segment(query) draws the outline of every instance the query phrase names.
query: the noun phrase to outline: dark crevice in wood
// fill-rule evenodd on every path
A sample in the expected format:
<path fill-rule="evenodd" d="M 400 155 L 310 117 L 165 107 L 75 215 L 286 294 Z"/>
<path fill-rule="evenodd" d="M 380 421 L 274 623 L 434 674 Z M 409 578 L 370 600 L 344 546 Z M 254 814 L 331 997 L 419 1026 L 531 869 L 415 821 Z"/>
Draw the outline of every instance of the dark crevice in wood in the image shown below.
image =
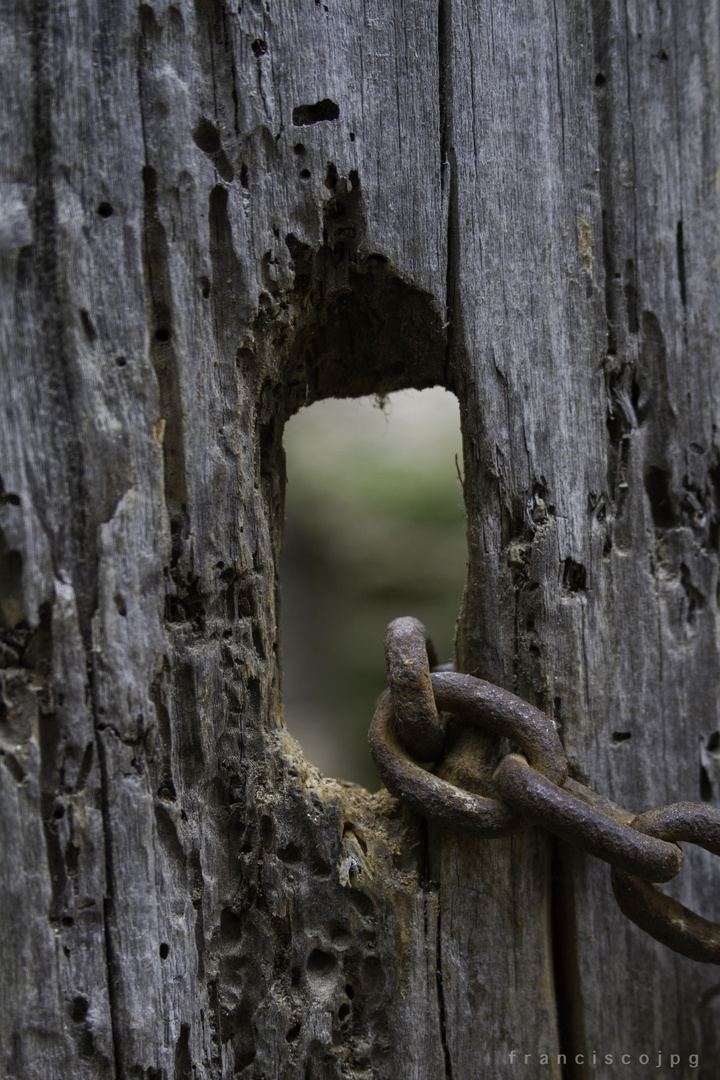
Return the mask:
<path fill-rule="evenodd" d="M 166 661 L 163 671 L 157 674 L 150 686 L 149 695 L 155 710 L 155 719 L 157 727 L 157 738 L 155 790 L 156 797 L 166 803 L 175 803 L 177 796 L 172 771 L 172 727 L 170 715 L 165 701 L 164 688 L 169 672 L 169 665 Z"/>
<path fill-rule="evenodd" d="M 193 129 L 192 138 L 196 145 L 210 160 L 217 171 L 224 181 L 231 183 L 234 175 L 233 170 L 222 144 L 219 132 L 215 124 L 205 117 L 201 117 Z"/>
<path fill-rule="evenodd" d="M 236 77 L 236 66 L 233 58 L 230 63 L 231 83 L 231 99 L 233 103 L 233 126 L 236 137 L 240 136 L 239 101 Z M 223 18 L 224 24 L 226 19 L 226 13 L 224 10 Z"/>
<path fill-rule="evenodd" d="M 39 737 L 41 760 L 40 779 L 42 786 L 42 817 L 46 851 L 47 866 L 52 898 L 48 917 L 52 925 L 56 928 L 60 926 L 60 919 L 68 900 L 68 885 L 65 863 L 57 829 L 56 811 L 59 807 L 56 801 L 56 796 L 58 783 L 57 770 L 59 725 L 55 716 L 41 716 L 39 724 Z"/>
<path fill-rule="evenodd" d="M 91 741 L 86 744 L 80 764 L 74 789 L 74 793 L 77 794 L 83 791 L 87 783 L 94 760 L 95 756 L 95 743 Z"/>
<path fill-rule="evenodd" d="M 2 478 L 0 475 L 0 507 L 9 505 L 15 507 L 20 506 L 22 501 L 20 496 L 14 492 L 7 492 L 5 489 Z"/>
<path fill-rule="evenodd" d="M 324 121 L 333 121 L 339 118 L 340 111 L 338 105 L 330 99 L 326 98 L 312 104 L 302 104 L 295 107 L 292 114 L 292 122 L 294 126 L 308 126 Z"/>
<path fill-rule="evenodd" d="M 687 289 L 685 259 L 685 251 L 683 231 L 683 222 L 680 220 L 677 225 L 676 238 L 677 262 L 678 278 L 680 287 L 681 301 L 684 309 L 687 307 Z"/>
<path fill-rule="evenodd" d="M 210 250 L 212 262 L 212 279 L 210 295 L 211 307 L 216 340 L 221 342 L 227 332 L 226 327 L 234 327 L 237 321 L 245 321 L 250 314 L 245 304 L 238 311 L 238 300 L 247 292 L 242 263 L 235 252 L 231 225 L 228 209 L 228 191 L 223 185 L 216 185 L 211 189 L 209 201 Z"/>
<path fill-rule="evenodd" d="M 613 179 L 611 167 L 615 138 L 613 127 L 614 109 L 612 80 L 608 83 L 607 77 L 603 74 L 596 77 L 595 103 L 598 133 L 599 186 L 602 209 L 602 248 L 605 282 L 605 315 L 608 332 L 607 354 L 614 357 L 617 353 L 618 290 L 619 286 L 615 265 L 615 256 L 616 212 L 613 200 Z M 612 53 L 610 18 L 609 10 L 602 0 L 593 0 L 591 8 L 595 68 L 600 72 L 610 72 Z"/>
<path fill-rule="evenodd" d="M 221 0 L 195 0 L 195 8 L 198 24 L 204 24 L 205 34 L 199 36 L 196 45 L 201 65 L 205 70 L 212 89 L 213 110 L 216 124 L 221 123 L 224 116 L 233 115 L 233 129 L 236 136 L 240 134 L 239 104 L 236 69 L 232 37 L 229 31 L 227 5 Z M 264 100 L 260 83 L 260 73 L 258 70 L 258 89 Z M 227 167 L 232 175 L 232 167 L 226 157 Z"/>
<path fill-rule="evenodd" d="M 713 461 L 708 469 L 705 487 L 705 495 L 707 510 L 707 523 L 708 527 L 707 540 L 708 545 L 711 550 L 717 551 L 720 546 L 720 455 L 716 451 Z M 699 453 L 704 453 L 701 447 Z"/>
<path fill-rule="evenodd" d="M 15 628 L 22 620 L 22 569 L 23 561 L 21 552 L 9 546 L 4 532 L 0 528 L 0 629 Z"/>
<path fill-rule="evenodd" d="M 587 585 L 587 571 L 584 565 L 568 557 L 563 564 L 563 572 L 562 579 L 564 588 L 570 592 L 586 591 Z"/>
<path fill-rule="evenodd" d="M 616 504 L 616 513 L 619 514 L 622 507 L 623 494 L 627 486 L 626 475 L 629 453 L 629 437 L 637 422 L 631 395 L 633 368 L 624 362 L 618 369 L 607 371 L 605 377 L 607 406 L 606 421 L 610 445 L 608 459 L 608 475 L 607 480 L 610 497 Z"/>
<path fill-rule="evenodd" d="M 448 110 L 448 80 L 451 70 L 448 66 L 449 62 L 449 50 L 450 34 L 447 8 L 452 0 L 438 0 L 438 61 L 439 83 L 438 88 L 439 102 L 441 185 L 444 191 L 447 180 L 446 170 L 449 164 L 447 156 L 449 133 L 450 129 Z"/>
<path fill-rule="evenodd" d="M 296 278 L 294 301 L 296 310 L 302 312 L 287 349 L 282 392 L 285 398 L 283 411 L 287 417 L 302 406 L 327 397 L 355 397 L 370 394 L 382 396 L 399 389 L 446 385 L 445 372 L 446 340 L 441 321 L 430 297 L 396 275 L 387 260 L 375 253 L 359 259 L 355 253 L 362 233 L 361 190 L 333 195 L 326 219 L 326 244 L 314 252 L 290 234 L 285 239 L 293 260 Z M 258 329 L 270 319 L 260 317 Z"/>
<path fill-rule="evenodd" d="M 105 885 L 102 914 L 102 926 L 104 946 L 105 982 L 107 992 L 115 1076 L 119 1078 L 126 1075 L 120 1047 L 124 1045 L 123 1030 L 123 1014 L 118 993 L 118 985 L 122 968 L 122 957 L 116 956 L 113 940 L 114 906 L 114 873 L 111 846 L 112 826 L 109 802 L 109 783 L 106 753 L 102 733 L 96 736 L 100 777 L 100 804 L 103 826 Z M 93 716 L 97 711 L 93 707 Z"/>
<path fill-rule="evenodd" d="M 703 764 L 700 764 L 700 770 L 699 787 L 700 797 L 703 802 L 712 803 L 714 794 L 712 784 L 707 770 Z"/>
<path fill-rule="evenodd" d="M 158 213 L 158 177 L 155 169 L 148 165 L 143 168 L 144 209 L 142 254 L 151 360 L 157 379 L 159 420 L 164 422 L 164 429 L 161 435 L 164 461 L 164 483 L 165 499 L 170 520 L 174 563 L 178 561 L 184 541 L 188 499 L 184 439 L 184 410 L 180 380 L 179 362 L 173 339 L 174 320 L 172 290 L 168 262 L 168 247 L 166 233 Z"/>
<path fill-rule="evenodd" d="M 97 332 L 90 316 L 87 310 L 81 308 L 80 313 L 80 318 L 85 337 L 90 344 L 94 343 L 97 338 Z"/>
<path fill-rule="evenodd" d="M 602 215 L 602 234 L 603 242 L 602 246 L 605 283 L 605 314 L 607 329 L 607 355 L 613 357 L 617 355 L 617 342 L 615 325 L 616 321 L 616 288 L 614 266 L 612 258 L 607 209 L 603 208 Z"/>
<path fill-rule="evenodd" d="M 445 309 L 445 321 L 447 338 L 446 353 L 446 381 L 455 366 L 455 348 L 461 337 L 457 324 L 460 312 L 457 298 L 460 276 L 460 256 L 456 157 L 451 141 L 451 127 L 449 111 L 452 89 L 451 84 L 452 70 L 450 21 L 452 0 L 439 0 L 438 7 L 439 98 L 441 185 L 446 194 L 447 204 L 447 230 L 446 235 L 447 253 Z"/>
<path fill-rule="evenodd" d="M 447 1037 L 447 1013 L 443 978 L 444 972 L 442 942 L 442 904 L 438 903 L 438 909 L 436 931 L 436 984 L 437 992 L 439 1029 L 442 1045 L 446 1080 L 453 1080 L 452 1060 Z"/>
<path fill-rule="evenodd" d="M 607 366 L 605 375 L 608 401 L 607 424 L 610 443 L 608 457 L 608 492 L 614 504 L 612 517 L 619 518 L 623 511 L 628 491 L 627 475 L 630 449 L 629 435 L 637 422 L 629 395 L 634 375 L 633 336 L 638 332 L 635 258 L 629 259 L 623 249 L 627 223 L 623 220 L 628 210 L 618 198 L 616 163 L 624 135 L 618 123 L 618 113 L 630 108 L 630 102 L 618 102 L 622 77 L 613 76 L 619 59 L 617 45 L 618 33 L 612 10 L 600 0 L 593 0 L 591 11 L 595 70 L 595 102 L 598 138 L 599 187 L 602 210 L 602 243 L 604 274 L 604 299 L 607 330 Z M 629 88 L 630 70 L 626 74 Z"/>
<path fill-rule="evenodd" d="M 706 605 L 707 599 L 703 592 L 693 583 L 690 569 L 685 562 L 681 562 L 680 569 L 680 579 L 682 587 L 686 597 L 687 606 L 686 611 L 686 620 L 689 626 L 695 623 L 698 613 L 702 611 Z"/>
<path fill-rule="evenodd" d="M 197 960 L 197 975 L 198 985 L 205 980 L 205 951 L 206 947 L 205 934 L 205 926 L 203 910 L 203 897 L 205 890 L 205 884 L 201 862 L 200 853 L 197 847 L 193 845 L 188 855 L 189 880 L 191 887 L 191 900 L 195 915 L 194 937 L 195 953 Z"/>
<path fill-rule="evenodd" d="M 652 466 L 645 473 L 644 481 L 646 493 L 648 497 L 656 534 L 660 535 L 668 529 L 674 528 L 677 523 L 677 516 L 674 511 L 670 485 L 670 477 L 666 471 Z"/>
<path fill-rule="evenodd" d="M 587 1063 L 584 1012 L 580 964 L 573 861 L 575 856 L 560 839 L 553 837 L 550 879 L 550 929 L 557 1022 L 559 1053 L 566 1061 L 560 1065 L 563 1080 L 587 1080 L 589 1073 Z M 581 1058 L 582 1064 L 576 1061 L 577 1056 Z"/>
<path fill-rule="evenodd" d="M 561 72 L 565 66 L 565 58 L 560 56 L 560 40 L 557 9 L 557 1 L 553 0 L 553 21 L 555 52 L 555 72 L 556 78 L 557 100 L 559 109 L 561 130 L 561 157 L 563 172 L 565 169 L 566 151 L 565 118 L 565 109 L 563 100 Z"/>
<path fill-rule="evenodd" d="M 192 1080 L 196 1074 L 193 1066 L 189 1043 L 190 1033 L 190 1024 L 181 1023 L 180 1035 L 176 1043 L 174 1056 L 175 1080 Z"/>
<path fill-rule="evenodd" d="M 634 278 L 625 283 L 623 289 L 625 301 L 627 325 L 629 333 L 635 335 L 638 331 L 637 300 L 637 289 Z"/>

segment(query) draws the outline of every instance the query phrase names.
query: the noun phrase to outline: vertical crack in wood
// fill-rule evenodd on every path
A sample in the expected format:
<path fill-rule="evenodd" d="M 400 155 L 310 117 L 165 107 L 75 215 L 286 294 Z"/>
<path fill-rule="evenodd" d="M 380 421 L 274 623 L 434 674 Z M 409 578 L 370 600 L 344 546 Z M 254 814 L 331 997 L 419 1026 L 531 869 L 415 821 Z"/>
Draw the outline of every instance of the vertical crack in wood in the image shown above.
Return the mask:
<path fill-rule="evenodd" d="M 439 1028 L 445 1067 L 445 1075 L 448 1080 L 453 1080 L 452 1061 L 447 1038 L 447 1017 L 445 1000 L 443 974 L 442 935 L 442 906 L 439 898 L 438 905 L 436 932 L 436 976 Z"/>
<path fill-rule="evenodd" d="M 688 320 L 687 309 L 688 305 L 687 282 L 683 222 L 682 218 L 677 222 L 676 237 L 677 270 L 682 310 L 682 339 L 684 352 L 686 357 L 689 349 L 688 330 Z M 680 213 L 683 213 L 681 196 L 680 203 Z"/>
<path fill-rule="evenodd" d="M 173 537 L 173 562 L 177 563 L 182 543 L 182 531 L 187 521 L 188 497 L 184 437 L 184 410 L 178 358 L 173 340 L 174 328 L 172 289 L 168 262 L 167 237 L 158 212 L 158 180 L 156 170 L 147 164 L 142 171 L 144 196 L 143 245 L 143 263 L 150 358 L 157 380 L 159 420 L 164 422 L 162 445 L 164 467 L 163 472 L 164 494 Z"/>
<path fill-rule="evenodd" d="M 625 4 L 625 30 L 624 39 L 627 43 L 625 54 L 627 87 L 627 108 L 630 136 L 629 140 L 632 157 L 632 177 L 638 176 L 637 155 L 635 128 L 633 117 L 632 90 L 632 76 L 630 54 L 630 48 L 631 34 L 629 29 L 630 19 L 627 0 Z M 634 183 L 631 187 L 632 209 L 632 224 L 634 267 L 638 267 L 638 238 L 637 229 L 638 219 L 636 187 Z M 601 203 L 605 202 L 604 194 L 601 187 Z M 608 52 L 611 46 L 609 39 L 605 45 Z M 593 7 L 593 13 L 597 10 Z"/>
<path fill-rule="evenodd" d="M 566 1059 L 561 1066 L 563 1080 L 586 1080 L 589 1074 L 585 1062 L 585 1044 L 584 1009 L 579 960 L 573 872 L 573 855 L 559 839 L 553 838 L 552 845 L 550 883 L 550 939 L 557 1018 L 559 1060 Z M 576 1060 L 577 1056 L 584 1058 L 581 1065 Z"/>
<path fill-rule="evenodd" d="M 565 171 L 566 150 L 565 127 L 565 112 L 563 100 L 561 76 L 562 66 L 562 60 L 560 54 L 559 31 L 557 5 L 556 0 L 553 0 L 553 13 L 556 63 L 557 92 L 561 126 L 562 167 Z"/>
<path fill-rule="evenodd" d="M 614 209 L 611 198 L 611 178 L 605 162 L 611 157 L 613 143 L 612 110 L 609 97 L 612 80 L 608 81 L 607 67 L 610 61 L 608 39 L 609 30 L 607 26 L 608 15 L 604 4 L 595 2 L 592 6 L 592 22 L 596 93 L 595 101 L 598 141 L 599 186 L 602 209 L 603 235 L 603 258 L 605 281 L 605 319 L 608 333 L 607 354 L 615 357 L 617 350 L 617 331 L 616 322 L 621 306 L 617 294 L 618 286 L 615 279 L 613 242 L 615 230 Z"/>
<path fill-rule="evenodd" d="M 441 172 L 441 183 L 446 201 L 447 229 L 446 239 L 447 251 L 445 313 L 446 339 L 445 384 L 449 385 L 448 374 L 453 368 L 455 345 L 455 325 L 458 314 L 458 306 L 456 302 L 456 293 L 459 274 L 459 247 L 457 205 L 457 170 L 455 166 L 455 155 L 450 140 L 449 98 L 451 94 L 451 76 L 452 68 L 449 0 L 439 0 L 438 9 L 439 101 Z"/>
<path fill-rule="evenodd" d="M 104 946 L 104 958 L 112 1050 L 115 1075 L 118 1080 L 125 1075 L 122 1065 L 120 1050 L 123 1040 L 114 974 L 118 967 L 118 961 L 115 959 L 111 928 L 114 902 L 113 889 L 113 870 L 110 837 L 111 831 L 108 792 L 108 773 L 105 749 L 102 734 L 97 731 L 95 697 L 93 686 L 94 679 L 92 673 L 88 685 L 97 746 L 100 775 L 101 812 L 103 825 L 103 836 L 105 871 L 105 894 L 103 900 L 102 922 Z"/>

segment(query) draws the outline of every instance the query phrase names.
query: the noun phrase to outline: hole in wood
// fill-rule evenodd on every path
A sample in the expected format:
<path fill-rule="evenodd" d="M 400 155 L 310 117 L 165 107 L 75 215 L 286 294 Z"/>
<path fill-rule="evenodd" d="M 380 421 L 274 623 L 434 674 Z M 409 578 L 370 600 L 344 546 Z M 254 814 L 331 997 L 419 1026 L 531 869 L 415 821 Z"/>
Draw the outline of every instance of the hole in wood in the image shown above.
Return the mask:
<path fill-rule="evenodd" d="M 700 793 L 700 797 L 703 802 L 712 802 L 714 793 L 713 790 L 713 786 L 707 770 L 704 765 L 700 764 L 700 780 L 699 785 Z"/>
<path fill-rule="evenodd" d="M 218 152 L 221 148 L 221 142 L 219 133 L 215 125 L 205 117 L 201 117 L 195 126 L 192 132 L 192 136 L 193 140 L 200 150 L 207 154 L 211 155 Z"/>
<path fill-rule="evenodd" d="M 281 595 L 281 634 L 285 720 L 290 733 L 301 743 L 309 760 L 326 774 L 357 782 L 375 791 L 380 785 L 367 748 L 367 733 L 376 698 L 386 685 L 383 638 L 389 620 L 409 613 L 426 622 L 442 662 L 452 659 L 454 630 L 467 570 L 463 495 L 456 465 L 462 454 L 458 401 L 452 393 L 439 389 L 392 393 L 379 406 L 376 398 L 326 399 L 302 410 L 286 424 L 284 439 L 287 461 L 285 546 L 280 561 Z"/>
<path fill-rule="evenodd" d="M 337 961 L 333 955 L 318 948 L 315 948 L 308 958 L 306 967 L 309 978 L 316 981 L 323 981 L 334 977 Z"/>
<path fill-rule="evenodd" d="M 88 1012 L 89 1005 L 88 1001 L 85 997 L 78 995 L 73 999 L 71 1009 L 71 1018 L 74 1023 L 79 1023 L 83 1022 Z"/>
<path fill-rule="evenodd" d="M 312 104 L 302 104 L 295 107 L 292 114 L 292 122 L 294 126 L 307 126 L 323 121 L 335 121 L 339 116 L 339 105 L 330 99 L 326 98 Z"/>

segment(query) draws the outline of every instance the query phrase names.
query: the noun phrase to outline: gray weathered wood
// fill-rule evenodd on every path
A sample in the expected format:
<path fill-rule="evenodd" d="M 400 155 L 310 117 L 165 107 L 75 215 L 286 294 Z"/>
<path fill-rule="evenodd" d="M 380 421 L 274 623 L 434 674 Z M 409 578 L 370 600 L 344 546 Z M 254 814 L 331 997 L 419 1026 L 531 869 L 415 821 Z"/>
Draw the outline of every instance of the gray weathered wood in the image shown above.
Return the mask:
<path fill-rule="evenodd" d="M 0 774 L 2 947 L 0 1045 L 3 1075 L 19 1078 L 403 1077 L 505 1078 L 522 1071 L 560 1077 L 557 1055 L 632 1055 L 623 1077 L 648 1076 L 638 1054 L 682 1054 L 673 1076 L 716 1075 L 720 979 L 649 940 L 615 910 L 607 869 L 532 830 L 492 844 L 422 826 L 382 795 L 318 775 L 283 729 L 277 618 L 284 482 L 282 424 L 293 411 L 319 398 L 442 384 L 458 393 L 463 421 L 469 571 L 457 642 L 461 666 L 514 690 L 556 716 L 574 774 L 634 811 L 680 799 L 719 798 L 717 609 L 720 454 L 718 443 L 720 40 L 717 3 L 621 6 L 614 1 L 526 4 L 256 0 L 129 4 L 39 0 L 4 10 L 0 245 L 3 418 L 0 428 Z M 695 858 L 678 885 L 685 901 L 719 918 L 714 860 Z M 464 764 L 458 747 L 444 767 L 457 777 Z"/>

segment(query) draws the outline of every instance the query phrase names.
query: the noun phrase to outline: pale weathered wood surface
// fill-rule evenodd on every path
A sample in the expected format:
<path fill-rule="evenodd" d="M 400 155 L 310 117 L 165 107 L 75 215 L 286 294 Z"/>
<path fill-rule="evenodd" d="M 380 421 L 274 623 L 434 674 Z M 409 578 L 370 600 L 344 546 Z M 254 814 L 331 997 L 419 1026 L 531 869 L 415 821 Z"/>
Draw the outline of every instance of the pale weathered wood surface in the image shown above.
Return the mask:
<path fill-rule="evenodd" d="M 461 666 L 514 690 L 556 716 L 574 774 L 634 811 L 680 799 L 719 800 L 717 626 L 720 453 L 718 446 L 720 34 L 717 3 L 621 6 L 615 1 L 525 4 L 258 0 L 134 4 L 37 0 L 3 9 L 0 184 L 2 419 L 0 426 L 0 769 L 2 961 L 0 968 L 0 1069 L 13 1080 L 66 1078 L 493 1078 L 562 1075 L 556 1055 L 631 1055 L 620 1076 L 649 1076 L 638 1055 L 682 1055 L 670 1076 L 717 1076 L 720 977 L 650 941 L 616 912 L 606 869 L 533 831 L 492 844 L 422 826 L 388 798 L 318 776 L 282 728 L 277 608 L 284 483 L 282 423 L 296 409 L 319 398 L 441 383 L 458 393 L 464 423 L 469 573 L 457 644 Z M 719 918 L 714 860 L 694 856 L 679 885 L 684 900 Z M 570 1064 L 565 1076 L 615 1076 L 620 1068 Z M 460 775 L 457 751 L 444 767 Z"/>

